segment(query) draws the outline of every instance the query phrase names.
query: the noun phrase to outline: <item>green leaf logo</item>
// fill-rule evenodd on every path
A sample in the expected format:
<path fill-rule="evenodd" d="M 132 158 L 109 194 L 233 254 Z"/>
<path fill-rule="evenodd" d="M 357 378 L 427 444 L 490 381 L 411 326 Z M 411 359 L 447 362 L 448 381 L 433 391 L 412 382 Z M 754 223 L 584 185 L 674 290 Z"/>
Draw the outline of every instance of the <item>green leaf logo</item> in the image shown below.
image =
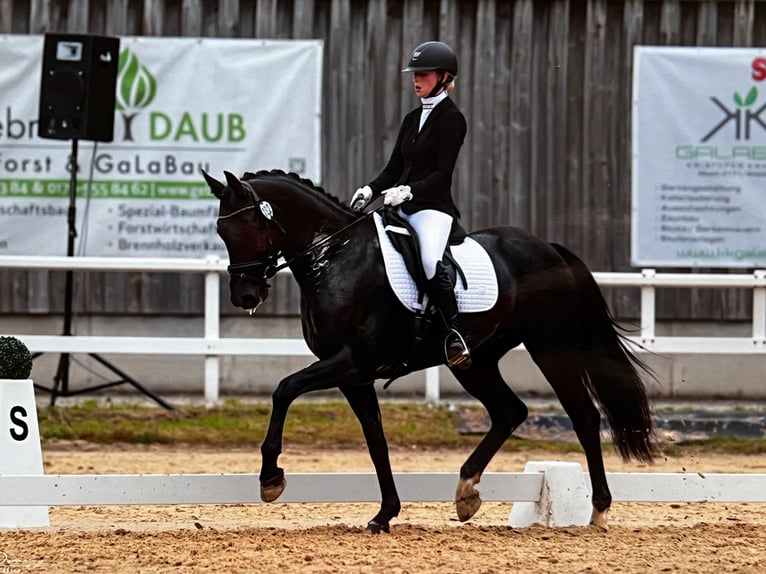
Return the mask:
<path fill-rule="evenodd" d="M 116 101 L 116 109 L 121 110 L 132 108 L 144 108 L 154 99 L 156 92 L 156 80 L 146 67 L 141 64 L 136 56 L 130 50 L 126 49 L 120 53 L 118 71 Z"/>
<path fill-rule="evenodd" d="M 754 85 L 749 91 L 744 99 L 741 96 L 738 92 L 734 92 L 734 100 L 736 104 L 740 107 L 747 107 L 751 105 L 756 101 L 758 95 L 758 91 Z"/>

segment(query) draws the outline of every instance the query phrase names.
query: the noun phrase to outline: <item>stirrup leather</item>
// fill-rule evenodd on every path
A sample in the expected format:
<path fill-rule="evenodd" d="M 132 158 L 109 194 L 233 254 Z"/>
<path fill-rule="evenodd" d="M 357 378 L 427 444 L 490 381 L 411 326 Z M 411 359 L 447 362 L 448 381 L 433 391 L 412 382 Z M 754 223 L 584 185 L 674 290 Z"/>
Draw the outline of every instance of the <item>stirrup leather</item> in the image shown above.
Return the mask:
<path fill-rule="evenodd" d="M 447 366 L 450 368 L 468 369 L 471 365 L 471 354 L 465 341 L 461 334 L 455 329 L 450 329 L 444 341 L 444 350 L 447 361 Z M 449 350 L 449 343 L 452 339 L 453 336 L 463 349 L 456 354 L 450 357 Z"/>

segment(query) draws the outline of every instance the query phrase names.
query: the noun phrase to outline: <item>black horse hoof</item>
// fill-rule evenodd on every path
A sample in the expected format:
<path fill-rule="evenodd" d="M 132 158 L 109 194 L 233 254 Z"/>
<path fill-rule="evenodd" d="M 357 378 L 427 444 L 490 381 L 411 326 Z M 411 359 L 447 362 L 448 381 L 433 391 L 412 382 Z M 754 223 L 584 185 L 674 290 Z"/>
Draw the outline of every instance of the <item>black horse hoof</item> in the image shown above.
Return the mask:
<path fill-rule="evenodd" d="M 365 530 L 365 533 L 375 535 L 379 534 L 382 532 L 390 534 L 390 527 L 388 523 L 381 524 L 373 520 L 369 522 Z"/>
<path fill-rule="evenodd" d="M 284 475 L 284 471 L 278 468 L 279 472 L 275 477 L 261 481 L 261 486 L 260 490 L 261 494 L 261 498 L 263 502 L 273 502 L 280 497 L 286 486 L 286 481 Z"/>

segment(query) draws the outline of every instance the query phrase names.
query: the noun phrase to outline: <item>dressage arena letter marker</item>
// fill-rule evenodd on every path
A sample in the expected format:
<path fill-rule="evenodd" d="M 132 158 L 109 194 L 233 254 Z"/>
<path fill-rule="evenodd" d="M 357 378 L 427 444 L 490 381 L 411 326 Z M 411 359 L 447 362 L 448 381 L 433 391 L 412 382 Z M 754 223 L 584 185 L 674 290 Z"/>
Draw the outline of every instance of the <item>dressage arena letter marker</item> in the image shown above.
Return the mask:
<path fill-rule="evenodd" d="M 44 475 L 33 380 L 14 380 L 0 379 L 0 453 L 0 475 Z M 50 525 L 48 506 L 0 506 L 0 527 L 10 528 L 29 527 L 45 527 Z"/>

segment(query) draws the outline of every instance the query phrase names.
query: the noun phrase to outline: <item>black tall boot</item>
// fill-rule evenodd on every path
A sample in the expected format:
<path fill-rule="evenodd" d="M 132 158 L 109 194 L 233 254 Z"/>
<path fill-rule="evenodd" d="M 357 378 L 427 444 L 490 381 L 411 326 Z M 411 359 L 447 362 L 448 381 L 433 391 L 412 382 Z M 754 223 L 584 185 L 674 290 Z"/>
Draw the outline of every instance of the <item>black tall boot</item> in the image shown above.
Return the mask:
<path fill-rule="evenodd" d="M 427 282 L 427 294 L 438 309 L 449 331 L 445 340 L 445 351 L 448 367 L 456 367 L 465 370 L 471 366 L 471 359 L 470 352 L 460 332 L 461 331 L 458 319 L 458 309 L 453 285 L 446 270 L 441 263 L 437 263 L 435 276 Z"/>

